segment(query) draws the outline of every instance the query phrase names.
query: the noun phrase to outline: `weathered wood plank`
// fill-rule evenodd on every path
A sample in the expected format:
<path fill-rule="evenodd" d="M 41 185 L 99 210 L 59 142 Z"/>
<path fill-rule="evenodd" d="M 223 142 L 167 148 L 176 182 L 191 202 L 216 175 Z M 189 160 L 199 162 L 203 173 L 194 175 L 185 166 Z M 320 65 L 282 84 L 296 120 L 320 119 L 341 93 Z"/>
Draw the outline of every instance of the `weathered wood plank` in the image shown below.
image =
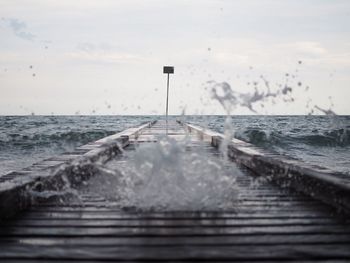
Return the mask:
<path fill-rule="evenodd" d="M 287 212 L 298 211 L 300 212 L 305 211 L 309 211 L 311 210 L 319 212 L 320 214 L 323 212 L 330 213 L 334 210 L 328 208 L 321 204 L 319 205 L 291 205 L 289 206 L 285 205 L 281 205 L 265 204 L 260 206 L 258 205 L 249 205 L 241 204 L 243 205 L 238 204 L 238 205 L 233 206 L 231 210 L 237 213 L 241 212 L 246 211 L 254 213 L 259 211 L 278 212 Z M 81 212 L 116 212 L 120 211 L 120 208 L 100 207 L 92 206 L 88 207 L 80 207 L 77 209 Z M 76 210 L 76 207 L 44 207 L 42 208 L 38 207 L 34 207 L 31 212 L 38 212 L 42 211 L 51 212 L 67 212 Z"/>
<path fill-rule="evenodd" d="M 200 224 L 194 227 L 183 226 L 163 227 L 129 227 L 125 226 L 117 227 L 91 227 L 87 226 L 75 227 L 68 226 L 46 227 L 29 227 L 21 228 L 16 226 L 12 227 L 0 228 L 0 236 L 63 236 L 67 237 L 74 236 L 184 236 L 200 236 L 221 235 L 225 236 L 238 235 L 266 234 L 270 235 L 277 234 L 284 234 L 288 235 L 297 234 L 346 234 L 350 234 L 350 227 L 345 225 L 315 225 L 273 226 L 227 226 L 223 227 L 214 225 L 208 226 Z"/>
<path fill-rule="evenodd" d="M 160 236 L 144 237 L 112 237 L 100 236 L 86 237 L 78 236 L 69 238 L 58 236 L 40 237 L 33 236 L 16 238 L 18 237 L 4 237 L 0 238 L 0 245 L 12 244 L 17 245 L 25 244 L 30 245 L 42 245 L 49 246 L 64 245 L 81 246 L 93 246 L 97 244 L 100 246 L 106 245 L 123 246 L 156 246 L 191 245 L 203 246 L 240 245 L 248 245 L 281 244 L 287 244 L 291 245 L 296 244 L 302 245 L 303 244 L 335 244 L 348 245 L 350 241 L 349 235 L 345 234 L 299 234 L 287 235 L 277 234 L 268 236 L 260 234 L 254 234 L 250 235 L 245 235 L 225 236 L 221 235 L 201 236 L 180 236 L 164 237 Z"/>
<path fill-rule="evenodd" d="M 314 245 L 304 244 L 302 245 L 295 245 L 291 248 L 289 245 L 257 246 L 248 246 L 244 245 L 238 246 L 226 246 L 212 247 L 192 246 L 185 245 L 179 246 L 165 247 L 161 249 L 158 247 L 147 247 L 147 249 L 140 249 L 129 247 L 101 246 L 91 246 L 76 248 L 69 246 L 57 246 L 53 247 L 42 246 L 41 249 L 34 249 L 35 245 L 25 245 L 10 248 L 5 251 L 0 251 L 0 259 L 10 258 L 33 259 L 55 259 L 59 258 L 64 259 L 80 259 L 101 260 L 105 259 L 114 260 L 117 258 L 121 260 L 209 260 L 207 259 L 216 260 L 268 260 L 313 259 L 348 259 L 350 256 L 350 251 L 347 246 L 333 245 Z"/>
<path fill-rule="evenodd" d="M 85 212 L 74 211 L 65 213 L 59 212 L 32 212 L 22 215 L 22 218 L 40 219 L 41 218 L 70 219 L 68 218 L 96 219 L 94 220 L 102 219 L 139 218 L 139 219 L 154 218 L 166 219 L 167 218 L 171 219 L 174 218 L 196 218 L 200 220 L 207 218 L 215 219 L 220 218 L 282 218 L 286 219 L 289 218 L 334 218 L 335 214 L 323 214 L 312 212 L 306 211 L 302 213 L 298 212 L 290 213 L 291 212 L 267 213 L 257 213 L 253 211 L 249 211 L 249 213 L 225 213 L 227 212 L 221 214 L 217 213 L 202 213 L 201 215 L 193 213 L 194 214 L 189 213 L 185 214 L 181 213 L 153 214 L 121 214 L 113 212 L 108 213 L 96 212 Z"/>
<path fill-rule="evenodd" d="M 195 227 L 199 225 L 204 226 L 227 227 L 233 226 L 237 227 L 242 226 L 285 226 L 308 225 L 337 225 L 349 223 L 348 221 L 335 220 L 332 218 L 315 218 L 311 219 L 307 218 L 268 218 L 270 219 L 262 218 L 253 218 L 225 219 L 221 218 L 211 219 L 195 219 L 177 218 L 168 220 L 156 219 L 122 219 L 117 220 L 105 219 L 96 220 L 90 219 L 70 219 L 60 220 L 48 218 L 37 219 L 20 219 L 13 222 L 4 222 L 0 228 L 9 226 L 14 227 L 20 227 L 22 228 L 34 226 L 43 227 L 75 227 L 73 226 L 82 227 L 121 227 L 125 226 L 130 227 L 187 227 L 191 226 Z"/>

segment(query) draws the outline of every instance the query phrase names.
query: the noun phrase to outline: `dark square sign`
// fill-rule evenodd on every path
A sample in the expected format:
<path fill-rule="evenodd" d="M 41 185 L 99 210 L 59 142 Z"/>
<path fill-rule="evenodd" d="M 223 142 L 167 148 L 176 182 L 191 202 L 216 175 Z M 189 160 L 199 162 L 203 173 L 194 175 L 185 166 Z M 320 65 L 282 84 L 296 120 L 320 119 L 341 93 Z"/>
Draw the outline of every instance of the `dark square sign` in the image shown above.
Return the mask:
<path fill-rule="evenodd" d="M 164 66 L 163 69 L 163 73 L 166 74 L 173 74 L 174 72 L 174 67 L 170 66 Z"/>

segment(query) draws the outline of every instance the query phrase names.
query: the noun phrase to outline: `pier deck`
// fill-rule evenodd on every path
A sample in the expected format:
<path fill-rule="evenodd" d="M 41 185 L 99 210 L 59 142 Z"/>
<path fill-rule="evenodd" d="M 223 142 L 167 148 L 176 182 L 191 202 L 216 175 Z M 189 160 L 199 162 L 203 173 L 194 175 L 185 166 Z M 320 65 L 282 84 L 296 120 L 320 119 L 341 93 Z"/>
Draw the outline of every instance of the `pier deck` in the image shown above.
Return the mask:
<path fill-rule="evenodd" d="M 224 211 L 180 211 L 158 212 L 140 212 L 130 209 L 123 209 L 110 202 L 101 194 L 86 191 L 83 184 L 76 188 L 81 197 L 80 202 L 60 203 L 54 200 L 32 204 L 15 217 L 1 222 L 0 227 L 0 262 L 31 262 L 124 261 L 128 262 L 143 261 L 156 262 L 160 261 L 183 262 L 189 261 L 210 262 L 232 261 L 245 262 L 350 262 L 350 224 L 348 216 L 338 214 L 334 208 L 308 196 L 265 180 L 257 180 L 257 175 L 240 165 L 241 173 L 234 172 L 238 166 L 233 162 L 224 166 L 226 173 L 236 177 L 237 189 L 232 189 L 238 200 L 233 210 Z M 114 139 L 122 139 L 118 142 L 124 142 L 125 153 L 115 153 L 115 158 L 105 161 L 107 168 L 109 163 L 127 165 L 129 152 L 133 152 L 137 144 L 156 142 L 159 134 L 165 134 L 165 123 L 159 121 L 152 125 L 148 125 L 79 148 L 74 152 L 47 160 L 42 165 L 38 164 L 35 169 L 28 169 L 28 173 L 35 171 L 45 172 L 42 167 L 53 165 L 59 165 L 62 160 L 69 161 L 82 155 L 93 157 L 99 155 L 99 146 Z M 188 136 L 190 142 L 187 146 L 189 152 L 199 146 L 210 159 L 221 158 L 216 148 L 212 147 L 211 142 L 194 132 L 187 134 L 185 127 L 175 122 L 170 122 L 168 136 L 180 140 Z M 3 211 L 7 211 L 9 205 L 2 204 Z M 12 193 L 9 187 L 7 194 Z M 10 197 L 9 202 L 15 198 Z"/>

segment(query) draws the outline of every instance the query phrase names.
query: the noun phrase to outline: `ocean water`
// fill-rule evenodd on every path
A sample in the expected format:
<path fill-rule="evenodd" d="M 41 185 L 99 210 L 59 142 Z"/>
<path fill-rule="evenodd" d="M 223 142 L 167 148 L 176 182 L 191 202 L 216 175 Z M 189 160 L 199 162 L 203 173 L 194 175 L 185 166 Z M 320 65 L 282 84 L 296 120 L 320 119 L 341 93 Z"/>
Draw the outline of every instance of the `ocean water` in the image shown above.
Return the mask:
<path fill-rule="evenodd" d="M 0 116 L 0 176 L 9 172 L 23 168 L 42 159 L 72 150 L 76 147 L 142 123 L 162 117 L 156 116 Z M 233 131 L 235 137 L 276 152 L 302 160 L 306 162 L 327 167 L 340 172 L 350 174 L 350 116 L 255 116 L 232 116 L 232 123 Z M 180 116 L 187 121 L 205 126 L 220 133 L 224 131 L 225 116 Z M 173 115 L 171 118 L 180 118 Z"/>
<path fill-rule="evenodd" d="M 304 116 L 255 116 L 232 116 L 232 125 L 234 137 L 275 152 L 283 155 L 287 155 L 305 162 L 329 168 L 335 171 L 350 174 L 350 116 L 325 115 L 319 116 L 308 115 Z M 224 130 L 225 116 L 204 116 L 202 117 L 187 118 L 191 122 L 196 123 L 222 133 Z"/>
<path fill-rule="evenodd" d="M 79 146 L 115 133 L 144 122 L 150 121 L 154 117 L 142 116 L 135 116 L 131 117 L 127 116 L 0 116 L 0 176 L 6 173 L 26 167 L 40 160 L 65 152 L 70 151 Z"/>

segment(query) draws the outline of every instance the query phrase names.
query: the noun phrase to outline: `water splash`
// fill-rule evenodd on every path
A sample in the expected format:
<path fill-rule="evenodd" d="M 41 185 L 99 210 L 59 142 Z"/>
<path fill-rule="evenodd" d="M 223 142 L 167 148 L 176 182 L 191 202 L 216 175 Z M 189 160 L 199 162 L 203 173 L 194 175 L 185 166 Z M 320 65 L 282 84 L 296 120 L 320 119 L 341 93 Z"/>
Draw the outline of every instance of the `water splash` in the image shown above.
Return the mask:
<path fill-rule="evenodd" d="M 75 186 L 71 182 L 68 178 L 66 173 L 63 170 L 67 167 L 63 166 L 56 170 L 52 172 L 53 174 L 50 180 L 45 181 L 40 180 L 36 181 L 33 185 L 28 186 L 26 193 L 30 198 L 32 203 L 36 203 L 45 202 L 49 200 L 53 200 L 57 203 L 64 204 L 72 202 L 72 201 L 81 205 L 84 205 L 77 190 Z M 60 174 L 60 176 L 56 175 Z"/>
<path fill-rule="evenodd" d="M 269 84 L 267 80 L 263 76 L 262 78 L 268 91 L 259 91 L 255 84 L 254 93 L 243 93 L 233 90 L 230 84 L 226 82 L 221 82 L 209 81 L 208 83 L 211 87 L 211 95 L 212 99 L 217 100 L 222 106 L 228 115 L 231 115 L 236 108 L 240 106 L 247 108 L 254 113 L 258 113 L 254 108 L 254 104 L 259 102 L 263 102 L 270 98 L 274 98 L 287 96 L 291 99 L 290 95 L 293 89 L 290 86 L 286 85 L 280 88 L 275 92 L 271 92 Z"/>
<path fill-rule="evenodd" d="M 143 144 L 138 147 L 134 152 L 128 154 L 129 160 L 126 165 L 122 166 L 118 163 L 109 168 L 118 172 L 113 173 L 117 178 L 113 178 L 113 174 L 109 177 L 119 181 L 113 185 L 115 198 L 122 207 L 133 207 L 144 210 L 191 210 L 196 211 L 211 210 L 232 209 L 235 199 L 235 177 L 230 174 L 225 173 L 224 166 L 219 159 L 208 158 L 201 149 L 187 151 L 188 146 L 185 141 L 177 141 L 171 138 L 163 137 L 157 143 Z"/>
<path fill-rule="evenodd" d="M 220 151 L 222 152 L 226 159 L 228 159 L 228 145 L 234 137 L 235 130 L 232 124 L 232 113 L 238 106 L 245 107 L 254 113 L 258 112 L 254 109 L 254 105 L 259 102 L 263 104 L 267 100 L 270 98 L 275 98 L 282 97 L 285 102 L 294 101 L 294 98 L 290 96 L 293 90 L 287 83 L 283 86 L 281 85 L 275 92 L 271 92 L 270 85 L 266 78 L 264 76 L 260 76 L 264 83 L 266 91 L 259 91 L 257 82 L 253 82 L 254 86 L 254 93 L 243 93 L 233 90 L 230 84 L 226 82 L 221 82 L 209 81 L 208 83 L 211 87 L 211 98 L 219 102 L 225 110 L 227 115 L 225 120 L 224 129 L 224 138 L 223 142 L 220 146 Z"/>
<path fill-rule="evenodd" d="M 314 108 L 320 111 L 326 115 L 334 116 L 338 115 L 330 108 L 328 109 L 324 109 L 320 107 L 317 105 L 315 105 Z"/>
<path fill-rule="evenodd" d="M 222 153 L 227 155 L 227 146 L 231 141 L 233 137 L 270 149 L 272 148 L 276 150 L 301 159 L 308 162 L 315 162 L 316 157 L 311 157 L 316 155 L 318 159 L 316 163 L 318 163 L 321 157 L 328 158 L 320 154 L 320 147 L 323 147 L 322 151 L 329 153 L 333 156 L 339 152 L 342 161 L 340 168 L 338 158 L 333 164 L 328 161 L 327 166 L 337 170 L 348 171 L 348 158 L 343 158 L 343 154 L 349 146 L 349 127 L 346 121 L 333 110 L 334 104 L 330 95 L 329 98 L 330 105 L 325 107 L 314 104 L 312 99 L 305 94 L 307 101 L 305 107 L 309 115 L 320 113 L 326 115 L 324 119 L 317 119 L 325 123 L 328 130 L 322 129 L 319 131 L 308 131 L 307 125 L 300 130 L 287 134 L 280 134 L 279 126 L 272 130 L 268 127 L 257 127 L 243 131 L 239 131 L 239 128 L 233 127 L 233 122 L 232 115 L 237 107 L 242 107 L 248 109 L 253 113 L 258 114 L 257 107 L 265 108 L 265 102 L 271 102 L 276 105 L 277 100 L 284 102 L 293 103 L 295 100 L 293 94 L 294 88 L 298 88 L 303 87 L 304 93 L 309 92 L 309 86 L 300 80 L 297 80 L 298 76 L 298 68 L 294 74 L 286 73 L 284 84 L 276 83 L 271 92 L 270 83 L 264 76 L 260 76 L 263 85 L 258 87 L 258 81 L 249 81 L 248 86 L 253 83 L 254 89 L 252 92 L 244 93 L 239 92 L 233 89 L 229 83 L 212 81 L 208 82 L 211 92 L 212 99 L 220 103 L 227 114 L 223 129 L 220 131 L 225 133 L 225 138 L 221 148 Z M 259 120 L 267 118 L 265 116 L 259 116 Z M 311 156 L 305 154 L 306 148 Z M 298 61 L 299 66 L 303 61 Z"/>

